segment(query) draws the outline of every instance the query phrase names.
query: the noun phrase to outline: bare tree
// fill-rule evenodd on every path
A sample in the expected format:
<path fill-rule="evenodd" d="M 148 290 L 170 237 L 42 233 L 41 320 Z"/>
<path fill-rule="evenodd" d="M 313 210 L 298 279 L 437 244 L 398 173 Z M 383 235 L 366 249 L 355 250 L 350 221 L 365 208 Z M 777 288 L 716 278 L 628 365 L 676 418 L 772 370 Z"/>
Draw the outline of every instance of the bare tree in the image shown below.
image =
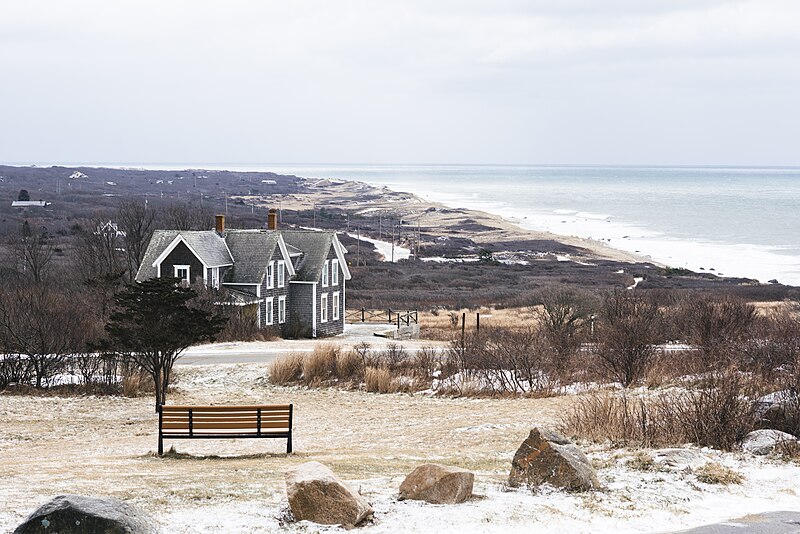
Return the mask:
<path fill-rule="evenodd" d="M 619 381 L 626 388 L 641 378 L 645 372 L 656 350 L 654 346 L 659 341 L 661 314 L 657 304 L 651 299 L 634 290 L 612 292 L 606 296 L 602 305 L 602 322 L 599 329 L 599 343 L 597 349 L 600 360 L 608 375 Z"/>
<path fill-rule="evenodd" d="M 545 335 L 556 355 L 555 363 L 558 368 L 562 368 L 581 345 L 581 329 L 590 314 L 590 308 L 588 298 L 582 294 L 570 289 L 558 287 L 544 290 L 541 295 L 542 305 L 535 310 Z"/>
<path fill-rule="evenodd" d="M 33 229 L 26 219 L 23 224 L 19 235 L 14 243 L 14 253 L 24 272 L 28 275 L 37 283 L 41 282 L 49 269 L 53 256 L 54 250 L 52 246 L 48 243 L 46 233 L 44 229 Z"/>
<path fill-rule="evenodd" d="M 5 350 L 26 356 L 34 372 L 36 387 L 42 387 L 52 376 L 62 368 L 66 356 L 83 348 L 87 333 L 92 330 L 86 325 L 87 315 L 81 312 L 80 300 L 46 284 L 26 284 L 4 289 L 0 295 L 0 336 L 5 342 Z"/>
<path fill-rule="evenodd" d="M 198 206 L 186 203 L 184 204 L 175 204 L 167 207 L 164 214 L 165 222 L 168 228 L 179 230 L 204 230 L 212 227 L 213 222 L 212 217 L 210 212 Z"/>
<path fill-rule="evenodd" d="M 124 234 L 125 252 L 128 268 L 129 280 L 133 280 L 140 266 L 147 247 L 155 228 L 156 210 L 148 207 L 145 202 L 138 200 L 124 200 L 119 205 L 116 217 L 119 228 Z"/>
<path fill-rule="evenodd" d="M 690 341 L 702 350 L 707 359 L 720 352 L 726 347 L 748 338 L 755 323 L 756 315 L 755 307 L 742 299 L 730 296 L 719 297 L 707 295 L 701 296 L 694 295 L 684 301 L 679 321 L 681 327 Z"/>

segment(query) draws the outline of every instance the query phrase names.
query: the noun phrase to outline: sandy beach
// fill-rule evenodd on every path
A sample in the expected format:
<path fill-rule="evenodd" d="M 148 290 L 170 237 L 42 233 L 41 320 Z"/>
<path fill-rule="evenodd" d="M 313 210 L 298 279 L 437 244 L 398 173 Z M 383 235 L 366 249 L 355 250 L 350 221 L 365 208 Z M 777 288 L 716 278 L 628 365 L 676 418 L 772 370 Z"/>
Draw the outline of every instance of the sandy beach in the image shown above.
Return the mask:
<path fill-rule="evenodd" d="M 420 254 L 425 257 L 427 248 L 434 244 L 433 240 L 467 238 L 479 244 L 498 243 L 516 243 L 528 241 L 554 241 L 575 249 L 576 253 L 571 254 L 571 259 L 580 260 L 602 259 L 628 263 L 653 262 L 646 257 L 617 249 L 602 241 L 559 235 L 554 233 L 529 229 L 522 226 L 519 219 L 509 218 L 479 210 L 464 208 L 454 208 L 439 202 L 430 201 L 410 192 L 395 191 L 386 187 L 380 187 L 357 181 L 321 179 L 304 179 L 309 194 L 271 196 L 267 195 L 231 197 L 262 208 L 277 207 L 290 210 L 319 210 L 333 208 L 350 212 L 356 216 L 350 223 L 351 234 L 358 226 L 358 220 L 366 218 L 372 221 L 372 226 L 383 226 L 382 236 L 369 234 L 369 238 L 380 238 L 390 240 L 389 234 L 391 225 L 402 219 L 403 230 L 402 244 L 407 248 L 413 248 L 418 229 L 423 236 L 420 242 Z"/>

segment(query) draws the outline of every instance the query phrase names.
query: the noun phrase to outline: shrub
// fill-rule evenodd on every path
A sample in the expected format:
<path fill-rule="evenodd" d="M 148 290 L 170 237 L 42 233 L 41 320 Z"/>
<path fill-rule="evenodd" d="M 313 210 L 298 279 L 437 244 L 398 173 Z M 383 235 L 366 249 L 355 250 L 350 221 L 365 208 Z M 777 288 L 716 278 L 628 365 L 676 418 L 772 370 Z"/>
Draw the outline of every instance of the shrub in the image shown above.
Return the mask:
<path fill-rule="evenodd" d="M 732 370 L 706 377 L 691 390 L 672 391 L 646 397 L 631 397 L 625 393 L 601 392 L 583 396 L 562 418 L 562 429 L 565 433 L 596 441 L 609 440 L 616 445 L 650 447 L 676 446 L 689 442 L 731 451 L 741 439 L 754 428 L 755 419 L 752 409 L 752 399 L 756 394 L 753 382 L 747 376 Z"/>
<path fill-rule="evenodd" d="M 698 481 L 703 483 L 710 484 L 728 485 L 733 484 L 741 484 L 744 479 L 741 474 L 729 468 L 717 463 L 712 462 L 700 467 L 696 469 L 695 474 Z"/>
<path fill-rule="evenodd" d="M 341 350 L 338 346 L 330 344 L 331 345 L 319 345 L 315 346 L 313 352 L 304 357 L 302 363 L 302 380 L 305 385 L 315 386 L 336 376 L 337 362 Z"/>
<path fill-rule="evenodd" d="M 339 380 L 348 380 L 359 383 L 363 380 L 364 374 L 364 362 L 359 353 L 354 350 L 352 351 L 340 351 L 337 356 L 336 363 L 336 375 Z"/>
<path fill-rule="evenodd" d="M 290 385 L 296 383 L 302 378 L 303 370 L 303 354 L 292 353 L 284 357 L 276 359 L 269 365 L 269 378 L 272 383 L 278 385 Z"/>
<path fill-rule="evenodd" d="M 388 369 L 381 367 L 367 367 L 365 370 L 365 387 L 367 392 L 386 393 L 392 393 L 392 377 L 391 373 Z"/>

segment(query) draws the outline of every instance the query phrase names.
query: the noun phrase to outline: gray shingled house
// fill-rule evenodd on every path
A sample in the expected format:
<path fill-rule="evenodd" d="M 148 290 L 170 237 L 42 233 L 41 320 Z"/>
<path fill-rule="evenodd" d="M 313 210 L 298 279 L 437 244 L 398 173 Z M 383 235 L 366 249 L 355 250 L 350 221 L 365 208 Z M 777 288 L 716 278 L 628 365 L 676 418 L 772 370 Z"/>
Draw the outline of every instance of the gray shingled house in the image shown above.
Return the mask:
<path fill-rule="evenodd" d="M 351 277 L 344 256 L 347 252 L 333 231 L 277 230 L 275 211 L 270 210 L 268 230 L 245 230 L 225 229 L 224 215 L 217 215 L 215 230 L 199 231 L 155 230 L 136 277 L 137 282 L 156 277 L 176 277 L 188 284 L 200 282 L 211 288 L 228 290 L 232 304 L 253 307 L 258 327 L 280 329 L 284 335 L 295 337 L 326 337 L 344 332 L 345 284 Z"/>

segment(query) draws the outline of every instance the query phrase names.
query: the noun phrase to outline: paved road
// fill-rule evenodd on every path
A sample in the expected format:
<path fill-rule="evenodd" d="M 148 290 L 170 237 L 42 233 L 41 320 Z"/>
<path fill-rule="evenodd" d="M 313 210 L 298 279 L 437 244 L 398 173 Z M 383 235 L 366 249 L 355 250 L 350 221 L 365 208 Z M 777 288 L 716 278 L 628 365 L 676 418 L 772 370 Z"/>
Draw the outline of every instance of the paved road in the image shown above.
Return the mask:
<path fill-rule="evenodd" d="M 359 343 L 366 342 L 375 350 L 381 350 L 390 344 L 398 344 L 407 352 L 413 353 L 425 346 L 446 346 L 447 343 L 416 340 L 397 341 L 375 336 L 375 332 L 384 332 L 393 327 L 384 325 L 367 324 L 347 325 L 345 334 L 324 340 L 278 340 L 266 342 L 252 342 L 218 343 L 191 347 L 177 360 L 176 365 L 200 365 L 246 363 L 267 363 L 291 353 L 312 352 L 317 345 L 326 341 L 339 342 L 346 350 Z"/>
<path fill-rule="evenodd" d="M 733 520 L 682 531 L 680 534 L 779 534 L 800 533 L 800 512 L 779 511 L 769 513 L 748 515 Z"/>

